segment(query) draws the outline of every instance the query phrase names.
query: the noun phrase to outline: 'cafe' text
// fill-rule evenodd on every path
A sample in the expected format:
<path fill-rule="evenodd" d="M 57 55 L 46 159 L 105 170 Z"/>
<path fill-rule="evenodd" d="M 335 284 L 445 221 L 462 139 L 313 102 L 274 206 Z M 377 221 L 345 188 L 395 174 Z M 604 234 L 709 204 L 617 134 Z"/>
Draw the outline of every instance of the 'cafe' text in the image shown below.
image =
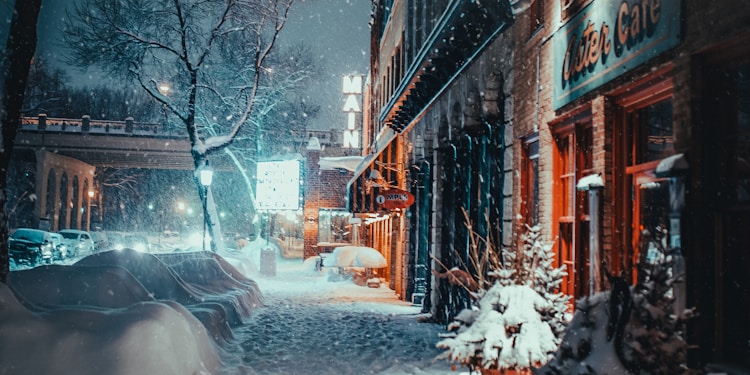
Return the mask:
<path fill-rule="evenodd" d="M 593 2 L 555 33 L 553 39 L 555 55 L 555 77 L 558 82 L 555 86 L 555 108 L 558 108 L 656 55 L 679 43 L 680 0 L 655 0 L 623 1 L 618 4 L 600 0 Z"/>

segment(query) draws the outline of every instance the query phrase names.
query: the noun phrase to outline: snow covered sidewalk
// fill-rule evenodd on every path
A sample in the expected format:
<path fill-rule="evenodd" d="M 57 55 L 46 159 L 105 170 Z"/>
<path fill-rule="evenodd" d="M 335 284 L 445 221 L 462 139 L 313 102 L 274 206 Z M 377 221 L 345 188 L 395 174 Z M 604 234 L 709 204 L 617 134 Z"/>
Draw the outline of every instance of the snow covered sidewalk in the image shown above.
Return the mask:
<path fill-rule="evenodd" d="M 350 281 L 329 281 L 325 274 L 317 273 L 310 262 L 303 264 L 301 260 L 279 262 L 276 276 L 255 278 L 264 296 L 265 306 L 254 311 L 251 321 L 235 330 L 235 338 L 242 351 L 222 354 L 226 374 L 338 374 L 458 374 L 450 370 L 450 362 L 433 360 L 441 352 L 434 346 L 444 329 L 439 325 L 420 322 L 420 308 L 398 299 L 392 291 L 384 285 L 379 288 L 369 288 L 356 285 Z"/>

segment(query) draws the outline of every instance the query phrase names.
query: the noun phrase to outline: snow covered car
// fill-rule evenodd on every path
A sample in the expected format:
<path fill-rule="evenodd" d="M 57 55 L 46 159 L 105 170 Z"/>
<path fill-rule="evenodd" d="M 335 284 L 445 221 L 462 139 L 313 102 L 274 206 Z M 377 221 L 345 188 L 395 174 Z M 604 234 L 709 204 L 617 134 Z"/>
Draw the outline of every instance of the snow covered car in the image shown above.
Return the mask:
<path fill-rule="evenodd" d="M 57 232 L 63 237 L 68 250 L 68 257 L 75 257 L 81 255 L 87 255 L 95 252 L 95 245 L 91 235 L 88 231 L 72 229 L 64 229 Z"/>
<path fill-rule="evenodd" d="M 25 262 L 33 266 L 42 262 L 51 263 L 53 255 L 53 240 L 50 233 L 42 230 L 26 228 L 19 228 L 12 233 L 8 240 L 8 250 L 9 256 L 16 264 Z"/>
<path fill-rule="evenodd" d="M 67 246 L 64 242 L 63 236 L 58 233 L 50 233 L 53 243 L 53 259 L 58 260 L 62 260 L 68 256 L 67 251 Z"/>
<path fill-rule="evenodd" d="M 89 232 L 94 244 L 95 251 L 99 252 L 110 249 L 110 245 L 109 241 L 108 236 L 105 232 L 101 231 L 93 231 Z"/>

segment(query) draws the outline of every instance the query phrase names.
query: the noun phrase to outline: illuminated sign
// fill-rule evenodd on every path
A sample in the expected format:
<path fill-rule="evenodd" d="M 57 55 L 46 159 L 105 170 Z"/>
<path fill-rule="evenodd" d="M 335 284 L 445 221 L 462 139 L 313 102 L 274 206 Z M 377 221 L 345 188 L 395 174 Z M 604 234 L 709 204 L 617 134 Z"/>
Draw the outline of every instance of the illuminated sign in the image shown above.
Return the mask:
<path fill-rule="evenodd" d="M 345 102 L 342 111 L 347 115 L 347 129 L 343 132 L 342 148 L 359 148 L 360 138 L 357 126 L 357 120 L 362 115 L 356 115 L 362 112 L 360 104 L 362 91 L 362 76 L 356 75 L 343 77 L 342 93 L 346 95 Z"/>
<path fill-rule="evenodd" d="M 553 41 L 554 65 L 553 77 L 554 85 L 554 108 L 558 109 L 567 104 L 671 48 L 680 42 L 680 0 L 634 0 L 608 1 L 596 0 L 591 3 L 554 34 Z"/>
<path fill-rule="evenodd" d="M 409 192 L 404 190 L 398 189 L 389 189 L 380 193 L 376 197 L 376 203 L 382 207 L 388 209 L 402 208 L 406 208 L 415 202 L 415 197 Z"/>
<path fill-rule="evenodd" d="M 257 162 L 256 204 L 258 209 L 263 210 L 298 210 L 300 206 L 300 160 Z"/>

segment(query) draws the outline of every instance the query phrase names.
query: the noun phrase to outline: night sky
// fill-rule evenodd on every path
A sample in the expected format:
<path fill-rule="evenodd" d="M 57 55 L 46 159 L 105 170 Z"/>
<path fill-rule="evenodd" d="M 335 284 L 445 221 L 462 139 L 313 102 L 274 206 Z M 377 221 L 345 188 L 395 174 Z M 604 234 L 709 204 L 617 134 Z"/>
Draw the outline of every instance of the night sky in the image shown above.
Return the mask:
<path fill-rule="evenodd" d="M 308 88 L 308 101 L 321 106 L 321 112 L 312 123 L 311 128 L 323 130 L 345 128 L 345 117 L 341 110 L 345 99 L 341 91 L 342 76 L 349 74 L 366 74 L 369 60 L 369 38 L 370 0 L 296 0 L 290 12 L 289 20 L 279 39 L 280 44 L 294 45 L 301 42 L 310 46 L 318 53 L 317 59 L 323 66 L 324 74 Z M 70 0 L 44 0 L 38 23 L 39 40 L 37 51 L 49 61 L 58 63 L 72 77 L 76 86 L 94 86 L 102 83 L 102 78 L 94 71 L 84 72 L 74 67 L 67 66 L 62 62 L 63 58 L 62 49 L 58 42 L 67 5 L 74 2 Z M 10 20 L 10 0 L 0 0 L 0 41 L 4 49 Z"/>

